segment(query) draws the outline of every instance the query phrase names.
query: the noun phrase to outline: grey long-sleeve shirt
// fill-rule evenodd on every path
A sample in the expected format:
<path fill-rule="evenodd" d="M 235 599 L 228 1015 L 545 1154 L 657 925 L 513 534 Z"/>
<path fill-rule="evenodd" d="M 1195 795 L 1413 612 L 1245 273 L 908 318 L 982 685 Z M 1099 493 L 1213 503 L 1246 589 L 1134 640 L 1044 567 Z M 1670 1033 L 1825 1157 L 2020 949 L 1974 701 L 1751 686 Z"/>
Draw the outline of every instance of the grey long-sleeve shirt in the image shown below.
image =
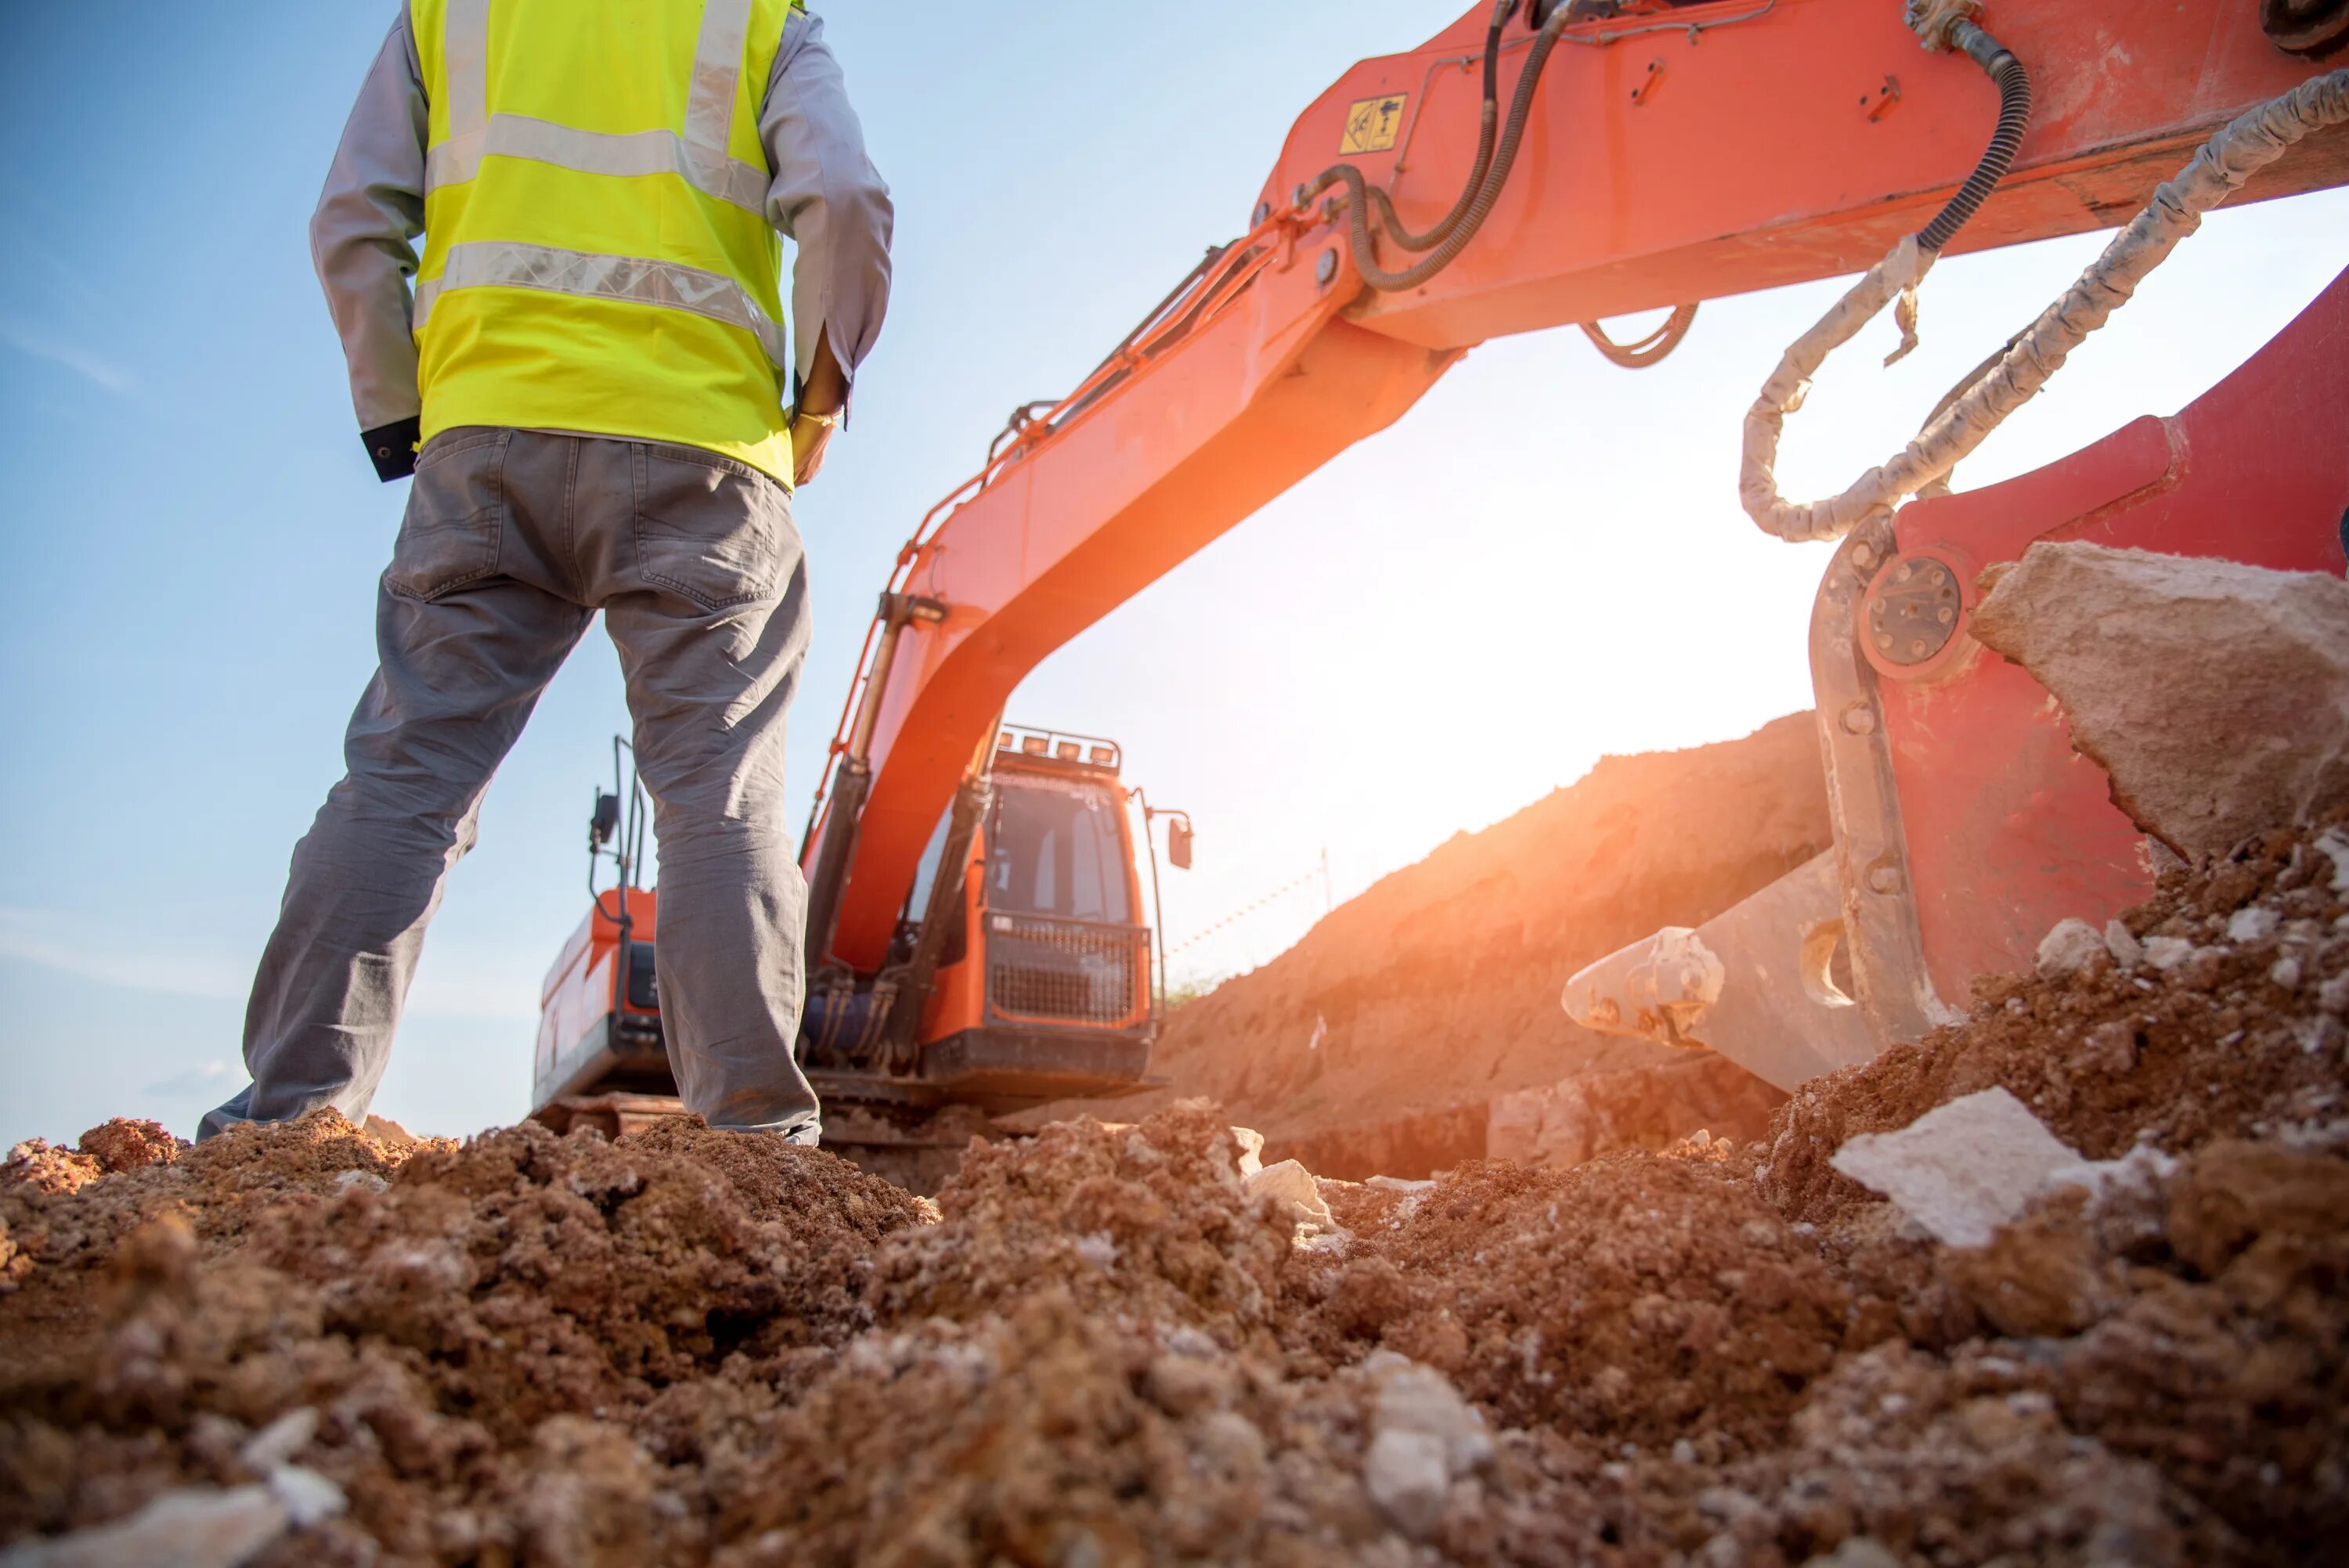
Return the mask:
<path fill-rule="evenodd" d="M 311 224 L 312 255 L 346 352 L 355 407 L 362 432 L 395 426 L 421 413 L 410 282 L 419 263 L 414 242 L 423 232 L 428 114 L 422 75 L 407 9 L 403 5 L 358 94 Z M 837 61 L 824 43 L 821 19 L 795 10 L 789 17 L 761 108 L 760 130 L 772 175 L 764 210 L 773 226 L 798 247 L 792 294 L 796 374 L 802 382 L 811 370 L 817 339 L 828 330 L 833 351 L 851 377 L 877 338 L 887 306 L 894 213 L 887 187 L 873 166 Z"/>

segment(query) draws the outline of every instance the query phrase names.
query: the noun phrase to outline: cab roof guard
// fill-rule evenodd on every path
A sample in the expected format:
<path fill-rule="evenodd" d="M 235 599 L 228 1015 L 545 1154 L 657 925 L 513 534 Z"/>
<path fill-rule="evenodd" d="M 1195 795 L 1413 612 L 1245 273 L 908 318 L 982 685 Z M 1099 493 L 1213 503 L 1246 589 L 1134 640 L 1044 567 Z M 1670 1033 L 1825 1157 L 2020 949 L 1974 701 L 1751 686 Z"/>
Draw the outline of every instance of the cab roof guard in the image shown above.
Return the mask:
<path fill-rule="evenodd" d="M 1121 744 L 1106 738 L 1006 723 L 999 726 L 996 748 L 998 752 L 1105 770 L 1114 774 L 1122 768 L 1123 756 Z"/>

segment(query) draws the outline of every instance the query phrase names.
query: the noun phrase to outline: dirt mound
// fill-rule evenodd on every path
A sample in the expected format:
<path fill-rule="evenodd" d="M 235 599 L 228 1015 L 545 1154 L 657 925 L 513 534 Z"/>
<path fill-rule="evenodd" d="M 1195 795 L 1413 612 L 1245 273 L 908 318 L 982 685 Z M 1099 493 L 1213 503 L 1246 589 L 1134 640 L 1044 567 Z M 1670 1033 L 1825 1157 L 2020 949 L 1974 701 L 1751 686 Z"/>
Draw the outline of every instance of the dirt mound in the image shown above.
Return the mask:
<path fill-rule="evenodd" d="M 1637 1445 L 1716 1437 L 1716 1458 L 1779 1430 L 1802 1385 L 1826 1371 L 1841 1339 L 1849 1295 L 1747 1185 L 1723 1181 L 1718 1151 L 1674 1160 L 1616 1157 L 1564 1172 L 1480 1162 L 1364 1225 L 1344 1261 L 1295 1284 L 1314 1308 L 1299 1315 L 1300 1341 L 1326 1358 L 1345 1358 L 1349 1341 L 1381 1345 L 1436 1367 L 1511 1425 L 1544 1427 Z"/>
<path fill-rule="evenodd" d="M 1814 720 L 1795 714 L 1736 741 L 1678 752 L 1605 758 L 1583 779 L 1482 831 L 1455 838 L 1333 912 L 1287 954 L 1176 1011 L 1163 1033 L 1151 1067 L 1174 1085 L 1158 1097 L 1051 1109 L 1127 1120 L 1184 1096 L 1211 1097 L 1268 1139 L 1268 1159 L 1298 1157 L 1325 1174 L 1418 1176 L 1488 1154 L 1489 1108 L 1511 1095 L 1597 1074 L 1616 1074 L 1606 1113 L 1557 1135 L 1578 1157 L 1619 1147 L 1655 1147 L 1701 1128 L 1744 1138 L 1757 1135 L 1781 1097 L 1724 1061 L 1578 1028 L 1558 1004 L 1565 982 L 1580 968 L 1666 924 L 1701 925 L 1833 844 Z"/>
<path fill-rule="evenodd" d="M 2198 873 L 2173 868 L 2152 902 L 2128 913 L 2077 971 L 1988 978 L 1979 985 L 1969 1022 L 1805 1087 L 1780 1121 L 1762 1176 L 1765 1190 L 1797 1217 L 1819 1219 L 1860 1190 L 1827 1169 L 1826 1160 L 1847 1137 L 1904 1126 L 1929 1109 L 1976 1090 L 2002 1086 L 2030 1106 L 2057 1135 L 2089 1158 L 2114 1159 L 2142 1141 L 2175 1150 L 2217 1138 L 2264 1134 L 2342 1115 L 2340 1068 L 2349 985 L 2337 982 L 2349 934 L 2341 923 L 2349 894 L 2349 837 L 2336 829 L 2323 834 L 2276 832 L 2253 841 Z"/>
<path fill-rule="evenodd" d="M 71 1150 L 27 1150 L 0 1177 L 0 1213 L 17 1249 L 0 1319 L 0 1534 L 10 1567 L 55 1559 L 30 1538 L 109 1525 L 177 1531 L 164 1556 L 136 1557 L 113 1536 L 82 1561 L 349 1564 L 1723 1563 L 1754 1568 L 2329 1563 L 2349 1528 L 2349 1117 L 2341 1015 L 2349 1008 L 2349 900 L 2324 838 L 2279 834 L 2166 885 L 2097 955 L 1986 988 L 1965 1025 L 1806 1089 L 1752 1143 L 1714 1137 L 1553 1171 L 1473 1161 L 1437 1182 L 1319 1183 L 1330 1223 L 1248 1158 L 1217 1109 L 1190 1102 L 1124 1128 L 1081 1122 L 975 1152 L 933 1207 L 823 1154 L 673 1121 L 616 1143 L 525 1127 L 459 1146 L 386 1138 L 325 1117 L 186 1149 L 116 1123 Z M 1982 1247 L 1948 1247 L 1829 1163 L 1839 1142 L 1996 1085 L 2097 1165 L 2045 1190 Z"/>

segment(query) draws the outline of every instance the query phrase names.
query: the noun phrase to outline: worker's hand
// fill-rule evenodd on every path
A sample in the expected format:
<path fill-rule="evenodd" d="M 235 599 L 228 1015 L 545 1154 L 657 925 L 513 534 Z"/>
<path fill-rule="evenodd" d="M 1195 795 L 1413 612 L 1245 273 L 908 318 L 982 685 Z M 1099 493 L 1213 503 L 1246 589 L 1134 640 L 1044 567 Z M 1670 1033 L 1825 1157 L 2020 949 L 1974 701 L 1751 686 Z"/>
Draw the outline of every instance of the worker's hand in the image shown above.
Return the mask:
<path fill-rule="evenodd" d="M 810 370 L 801 387 L 791 434 L 795 485 L 807 485 L 818 476 L 847 398 L 848 378 L 830 344 L 827 328 L 820 329 Z"/>
<path fill-rule="evenodd" d="M 792 451 L 794 486 L 804 486 L 812 482 L 821 471 L 834 428 L 833 425 L 803 415 L 795 418 L 791 434 Z"/>

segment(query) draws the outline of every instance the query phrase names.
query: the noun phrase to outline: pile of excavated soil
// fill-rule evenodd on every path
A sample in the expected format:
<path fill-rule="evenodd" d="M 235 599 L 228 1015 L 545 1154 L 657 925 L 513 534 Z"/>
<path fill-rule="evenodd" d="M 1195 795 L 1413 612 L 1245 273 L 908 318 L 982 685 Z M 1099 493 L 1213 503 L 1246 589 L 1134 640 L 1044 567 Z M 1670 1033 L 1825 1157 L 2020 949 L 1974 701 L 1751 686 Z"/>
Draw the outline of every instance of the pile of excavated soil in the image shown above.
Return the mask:
<path fill-rule="evenodd" d="M 1173 1086 L 1155 1097 L 1051 1109 L 1035 1120 L 1081 1110 L 1125 1121 L 1184 1097 L 1210 1097 L 1268 1139 L 1268 1159 L 1292 1157 L 1328 1175 L 1416 1177 L 1495 1151 L 1488 1136 L 1495 1102 L 1572 1080 L 1589 1130 L 1578 1152 L 1657 1147 L 1701 1129 L 1746 1139 L 1757 1134 L 1783 1097 L 1723 1058 L 1583 1030 L 1565 1016 L 1558 998 L 1573 973 L 1665 925 L 1702 925 L 1833 845 L 1815 723 L 1807 714 L 1783 717 L 1744 739 L 1677 752 L 1604 758 L 1587 777 L 1485 830 L 1460 835 L 1338 909 L 1286 954 L 1173 1014 L 1154 1053 L 1152 1069 Z"/>
<path fill-rule="evenodd" d="M 932 1207 L 820 1152 L 672 1121 L 616 1143 L 527 1127 L 452 1146 L 357 1130 L 328 1115 L 186 1149 L 148 1126 L 110 1123 L 71 1151 L 28 1146 L 0 1175 L 0 1538 L 5 1563 L 633 1564 L 1600 1563 L 1899 1568 L 2328 1563 L 2349 1532 L 2349 836 L 2277 834 L 2166 885 L 2100 952 L 1985 988 L 1969 1022 L 1806 1088 L 1756 1140 L 1618 1152 L 1564 1171 L 1473 1161 L 1433 1183 L 1308 1184 L 1251 1165 L 1219 1109 L 1187 1102 L 1126 1128 L 1081 1121 L 974 1151 Z M 2111 1179 L 2047 1190 L 1982 1247 L 1948 1247 L 1829 1163 L 1842 1141 L 1992 1088 L 2008 1090 Z M 146 1558 L 101 1532 L 108 1526 L 164 1532 Z"/>

